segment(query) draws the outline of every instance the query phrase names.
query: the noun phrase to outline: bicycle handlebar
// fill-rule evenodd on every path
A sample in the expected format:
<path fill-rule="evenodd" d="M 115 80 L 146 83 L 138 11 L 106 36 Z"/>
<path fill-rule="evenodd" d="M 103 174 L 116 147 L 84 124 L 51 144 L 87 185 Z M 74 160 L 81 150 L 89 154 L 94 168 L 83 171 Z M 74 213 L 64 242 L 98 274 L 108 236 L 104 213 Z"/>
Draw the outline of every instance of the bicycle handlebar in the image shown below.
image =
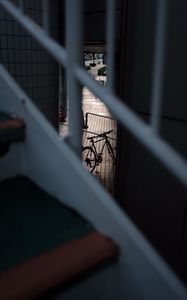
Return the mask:
<path fill-rule="evenodd" d="M 100 134 L 90 137 L 86 138 L 89 140 L 96 138 L 102 137 L 106 137 L 106 135 L 111 133 L 113 130 L 109 130 L 109 131 L 104 132 Z"/>

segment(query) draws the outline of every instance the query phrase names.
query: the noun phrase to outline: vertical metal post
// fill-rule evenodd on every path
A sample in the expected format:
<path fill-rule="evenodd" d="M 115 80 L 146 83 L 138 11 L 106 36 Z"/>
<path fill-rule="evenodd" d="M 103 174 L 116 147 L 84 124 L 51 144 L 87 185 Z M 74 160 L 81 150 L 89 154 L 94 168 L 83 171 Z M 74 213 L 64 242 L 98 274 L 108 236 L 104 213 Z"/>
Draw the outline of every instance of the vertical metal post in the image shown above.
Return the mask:
<path fill-rule="evenodd" d="M 23 0 L 19 0 L 18 4 L 19 8 L 23 14 L 24 11 L 24 7 Z"/>
<path fill-rule="evenodd" d="M 82 141 L 82 112 L 81 114 L 82 106 L 82 89 L 74 74 L 74 69 L 77 65 L 81 66 L 82 58 L 82 27 L 83 13 L 82 0 L 66 0 L 66 45 L 68 58 L 67 77 L 67 98 L 69 102 L 68 105 L 69 135 L 69 142 L 72 148 L 79 157 L 81 157 Z"/>
<path fill-rule="evenodd" d="M 59 63 L 59 70 L 58 74 L 59 80 L 59 109 L 62 105 L 62 67 Z"/>
<path fill-rule="evenodd" d="M 48 35 L 49 33 L 49 0 L 42 0 L 42 21 L 44 29 Z"/>
<path fill-rule="evenodd" d="M 107 87 L 111 90 L 113 90 L 114 86 L 114 61 L 115 41 L 115 0 L 108 0 L 107 3 L 107 25 L 106 30 L 107 30 L 106 34 L 107 40 Z"/>
<path fill-rule="evenodd" d="M 158 0 L 158 7 L 156 21 L 155 48 L 153 66 L 153 73 L 152 96 L 152 101 L 151 114 L 152 112 L 151 120 L 151 124 L 153 131 L 157 134 L 159 130 L 160 122 L 160 114 L 162 101 L 164 72 L 164 57 L 165 51 L 166 29 L 167 16 L 168 4 L 168 0 Z"/>

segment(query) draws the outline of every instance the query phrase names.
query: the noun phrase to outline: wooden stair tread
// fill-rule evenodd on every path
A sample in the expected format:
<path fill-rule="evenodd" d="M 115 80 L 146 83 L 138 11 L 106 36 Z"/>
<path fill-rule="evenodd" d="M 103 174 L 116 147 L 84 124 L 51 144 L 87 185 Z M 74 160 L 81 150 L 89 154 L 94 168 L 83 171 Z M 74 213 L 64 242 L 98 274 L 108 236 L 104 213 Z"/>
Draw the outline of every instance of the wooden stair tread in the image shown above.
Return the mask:
<path fill-rule="evenodd" d="M 49 290 L 61 284 L 61 286 L 89 269 L 110 258 L 116 256 L 117 252 L 117 249 L 112 242 L 108 240 L 98 233 L 93 232 L 77 240 L 72 241 L 65 245 L 57 248 L 51 251 L 26 262 L 21 265 L 1 274 L 0 275 L 0 299 L 7 300 L 28 300 L 47 292 Z"/>
<path fill-rule="evenodd" d="M 22 176 L 18 176 L 6 179 L 0 182 L 0 193 L 1 197 L 0 206 L 0 228 L 1 244 L 2 246 L 0 250 L 0 272 L 3 272 L 23 262 L 59 246 L 63 245 L 71 240 L 80 238 L 94 230 L 93 226 L 79 215 L 62 204 L 39 187 L 26 177 Z"/>
<path fill-rule="evenodd" d="M 75 278 L 83 272 L 108 259 L 117 255 L 116 247 L 112 242 L 96 232 L 90 223 L 49 195 L 30 180 L 23 176 L 15 176 L 17 177 L 7 179 L 0 182 L 0 193 L 1 197 L 0 206 L 0 232 L 1 238 L 0 261 L 0 299 L 7 300 L 25 300 L 30 299 L 52 288 L 65 283 L 73 278 Z"/>

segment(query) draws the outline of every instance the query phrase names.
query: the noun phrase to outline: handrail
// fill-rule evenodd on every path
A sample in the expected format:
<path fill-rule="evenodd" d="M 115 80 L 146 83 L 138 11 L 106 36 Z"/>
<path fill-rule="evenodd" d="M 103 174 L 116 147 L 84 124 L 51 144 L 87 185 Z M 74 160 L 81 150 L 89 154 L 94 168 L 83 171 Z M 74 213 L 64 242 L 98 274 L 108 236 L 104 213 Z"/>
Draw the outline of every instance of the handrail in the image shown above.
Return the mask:
<path fill-rule="evenodd" d="M 88 125 L 88 115 L 92 115 L 105 118 L 108 119 L 110 119 L 114 121 L 114 119 L 108 116 L 105 116 L 93 113 L 89 112 L 88 111 L 85 115 L 85 128 L 86 128 L 90 127 Z"/>

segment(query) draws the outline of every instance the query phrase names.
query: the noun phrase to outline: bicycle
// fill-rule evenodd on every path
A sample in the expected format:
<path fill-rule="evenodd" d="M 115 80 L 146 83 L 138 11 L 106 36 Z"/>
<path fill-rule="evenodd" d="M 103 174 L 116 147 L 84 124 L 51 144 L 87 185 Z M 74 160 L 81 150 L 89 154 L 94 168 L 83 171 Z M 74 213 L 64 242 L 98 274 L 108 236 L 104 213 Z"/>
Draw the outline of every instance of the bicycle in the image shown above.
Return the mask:
<path fill-rule="evenodd" d="M 83 147 L 82 154 L 83 160 L 83 164 L 89 172 L 93 172 L 96 166 L 97 166 L 102 163 L 103 159 L 103 152 L 105 147 L 107 147 L 108 153 L 112 159 L 113 160 L 113 164 L 115 164 L 116 160 L 115 154 L 111 144 L 108 136 L 113 130 L 109 130 L 111 131 L 104 132 L 100 134 L 95 135 L 87 138 L 90 142 L 90 145 L 88 146 Z M 104 140 L 104 142 L 103 144 L 100 152 L 97 151 L 95 144 Z"/>

